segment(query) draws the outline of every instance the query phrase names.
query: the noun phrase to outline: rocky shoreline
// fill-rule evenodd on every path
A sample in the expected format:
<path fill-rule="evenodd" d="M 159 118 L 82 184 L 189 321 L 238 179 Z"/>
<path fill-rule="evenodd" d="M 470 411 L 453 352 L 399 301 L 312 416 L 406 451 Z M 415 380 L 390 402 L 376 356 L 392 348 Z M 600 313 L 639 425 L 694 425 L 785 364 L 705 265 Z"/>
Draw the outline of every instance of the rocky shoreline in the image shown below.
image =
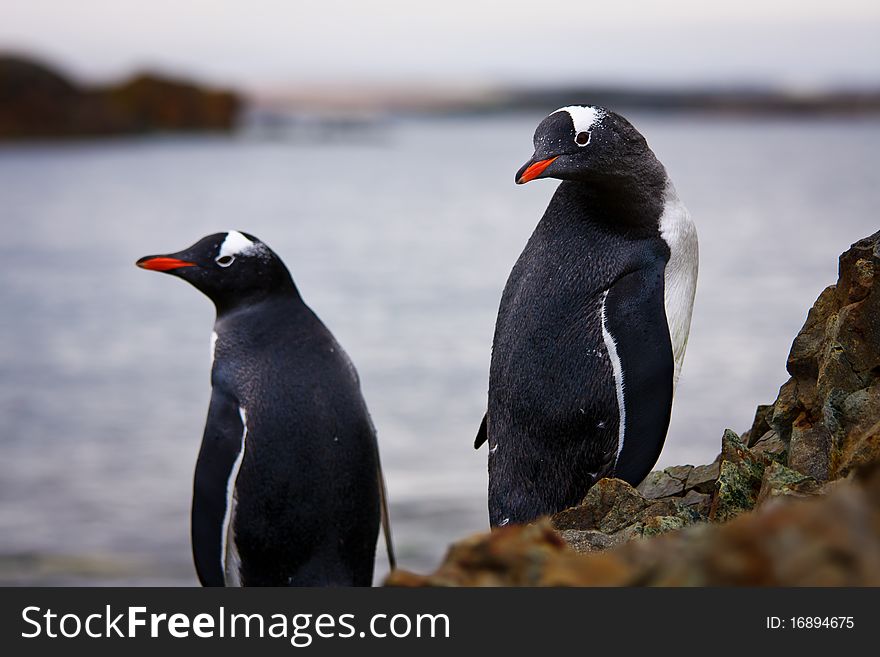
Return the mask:
<path fill-rule="evenodd" d="M 228 131 L 234 129 L 244 101 L 232 91 L 207 88 L 194 83 L 153 74 L 140 74 L 118 84 L 98 87 L 81 86 L 53 68 L 32 60 L 0 54 L 0 140 L 47 138 L 62 138 L 179 131 Z"/>
<path fill-rule="evenodd" d="M 385 582 L 393 586 L 778 585 L 880 585 L 880 231 L 855 244 L 840 257 L 838 282 L 821 293 L 794 341 L 786 364 L 790 376 L 773 404 L 758 407 L 752 426 L 741 435 L 725 430 L 718 458 L 712 464 L 675 466 L 651 473 L 637 488 L 617 479 L 600 480 L 580 504 L 532 525 L 503 528 L 453 544 L 441 566 L 429 576 L 395 570 Z"/>

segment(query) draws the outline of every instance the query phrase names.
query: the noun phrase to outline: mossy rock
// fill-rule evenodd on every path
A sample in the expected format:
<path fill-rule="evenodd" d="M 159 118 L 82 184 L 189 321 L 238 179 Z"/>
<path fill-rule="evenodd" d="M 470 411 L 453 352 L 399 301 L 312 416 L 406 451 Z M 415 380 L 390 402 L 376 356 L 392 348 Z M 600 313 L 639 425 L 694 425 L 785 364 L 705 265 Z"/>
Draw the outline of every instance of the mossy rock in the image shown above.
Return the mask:
<path fill-rule="evenodd" d="M 719 477 L 716 486 L 715 495 L 710 513 L 710 520 L 717 522 L 725 522 L 741 514 L 754 508 L 760 491 L 765 469 L 770 461 L 762 455 L 749 451 L 734 432 L 726 430 L 722 440 L 722 458 Z"/>
<path fill-rule="evenodd" d="M 756 502 L 757 506 L 771 499 L 779 497 L 803 497 L 818 494 L 820 490 L 820 484 L 812 477 L 774 462 L 766 468 L 761 487 Z"/>

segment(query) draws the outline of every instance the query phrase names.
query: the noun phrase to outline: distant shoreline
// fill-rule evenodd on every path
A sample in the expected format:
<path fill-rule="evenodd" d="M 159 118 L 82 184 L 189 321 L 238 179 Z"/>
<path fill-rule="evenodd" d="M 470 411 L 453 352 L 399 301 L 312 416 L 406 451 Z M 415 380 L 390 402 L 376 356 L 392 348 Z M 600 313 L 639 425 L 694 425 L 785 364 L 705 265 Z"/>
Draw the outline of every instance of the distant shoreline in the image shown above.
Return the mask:
<path fill-rule="evenodd" d="M 307 126 L 324 131 L 360 129 L 394 116 L 472 116 L 524 112 L 547 113 L 550 109 L 577 103 L 600 105 L 619 111 L 643 111 L 657 114 L 735 117 L 835 117 L 848 118 L 880 116 L 880 87 L 802 92 L 760 87 L 678 88 L 643 89 L 602 85 L 568 85 L 543 88 L 485 88 L 460 90 L 422 88 L 384 89 L 365 87 L 358 90 L 326 88 L 320 90 L 304 88 L 270 99 L 251 96 L 239 91 L 206 87 L 196 82 L 147 73 L 138 74 L 120 83 L 98 87 L 79 84 L 52 67 L 29 58 L 0 54 L 0 141 L 43 140 L 129 135 L 214 132 L 229 133 L 239 128 L 278 129 Z"/>
<path fill-rule="evenodd" d="M 574 104 L 598 105 L 621 111 L 648 111 L 655 113 L 736 116 L 835 116 L 848 117 L 880 115 L 880 87 L 806 91 L 791 91 L 779 88 L 746 86 L 716 87 L 672 87 L 648 89 L 634 87 L 584 84 L 536 88 L 525 87 L 461 89 L 409 88 L 405 90 L 376 90 L 365 88 L 359 90 L 313 89 L 305 88 L 271 99 L 253 97 L 250 107 L 252 112 L 271 116 L 310 115 L 352 116 L 367 115 L 472 115 L 532 111 L 544 113 L 556 108 Z"/>
<path fill-rule="evenodd" d="M 542 90 L 527 90 L 511 93 L 507 105 L 524 108 L 545 108 L 549 106 L 562 106 L 575 100 L 585 99 L 592 104 L 631 110 L 635 109 L 673 113 L 698 112 L 706 114 L 808 116 L 827 115 L 852 116 L 880 114 L 880 90 L 850 90 L 795 93 L 782 90 L 744 88 L 639 90 L 622 87 L 596 87 L 584 86 Z"/>
<path fill-rule="evenodd" d="M 228 131 L 236 128 L 243 103 L 241 96 L 229 90 L 208 88 L 192 82 L 146 73 L 136 75 L 118 84 L 96 87 L 80 85 L 52 67 L 28 58 L 0 55 L 0 140 L 91 137 L 167 132 Z"/>

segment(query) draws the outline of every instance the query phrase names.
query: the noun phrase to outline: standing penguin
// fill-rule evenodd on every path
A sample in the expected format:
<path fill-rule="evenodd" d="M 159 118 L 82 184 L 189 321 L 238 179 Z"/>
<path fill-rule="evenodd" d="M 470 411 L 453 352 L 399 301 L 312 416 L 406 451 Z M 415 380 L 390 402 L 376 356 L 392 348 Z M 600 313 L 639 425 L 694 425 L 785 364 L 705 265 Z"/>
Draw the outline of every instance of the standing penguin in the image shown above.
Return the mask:
<path fill-rule="evenodd" d="M 140 258 L 136 264 L 141 268 L 169 273 L 190 283 L 215 303 L 217 315 L 212 341 L 212 394 L 205 430 L 195 471 L 191 526 L 193 555 L 200 582 L 206 586 L 370 586 L 372 579 L 377 535 L 381 515 L 389 558 L 393 562 L 384 486 L 375 434 L 352 363 L 326 327 L 304 303 L 285 265 L 273 251 L 254 236 L 235 231 L 210 235 L 178 253 Z"/>
<path fill-rule="evenodd" d="M 669 424 L 673 395 L 687 344 L 698 269 L 697 232 L 664 169 L 639 132 L 624 117 L 600 107 L 572 106 L 557 110 L 541 121 L 534 136 L 535 153 L 516 175 L 518 185 L 546 176 L 563 180 L 511 273 L 502 296 L 494 337 L 487 410 L 474 445 L 489 441 L 489 512 L 491 526 L 528 522 L 577 504 L 598 479 L 612 475 L 637 486 L 659 458 Z"/>

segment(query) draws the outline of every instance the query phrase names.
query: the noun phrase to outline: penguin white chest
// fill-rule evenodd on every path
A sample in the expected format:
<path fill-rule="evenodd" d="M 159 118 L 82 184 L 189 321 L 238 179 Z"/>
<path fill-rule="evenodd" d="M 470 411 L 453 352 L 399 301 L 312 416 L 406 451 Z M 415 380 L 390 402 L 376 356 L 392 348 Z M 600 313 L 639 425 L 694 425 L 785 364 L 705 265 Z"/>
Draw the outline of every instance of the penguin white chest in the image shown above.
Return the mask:
<path fill-rule="evenodd" d="M 665 196 L 664 209 L 660 219 L 660 233 L 670 250 L 670 257 L 665 270 L 665 282 L 664 303 L 674 359 L 674 387 L 678 381 L 687 345 L 697 281 L 699 254 L 697 233 L 688 211 L 677 195 L 671 181 L 667 181 Z"/>

